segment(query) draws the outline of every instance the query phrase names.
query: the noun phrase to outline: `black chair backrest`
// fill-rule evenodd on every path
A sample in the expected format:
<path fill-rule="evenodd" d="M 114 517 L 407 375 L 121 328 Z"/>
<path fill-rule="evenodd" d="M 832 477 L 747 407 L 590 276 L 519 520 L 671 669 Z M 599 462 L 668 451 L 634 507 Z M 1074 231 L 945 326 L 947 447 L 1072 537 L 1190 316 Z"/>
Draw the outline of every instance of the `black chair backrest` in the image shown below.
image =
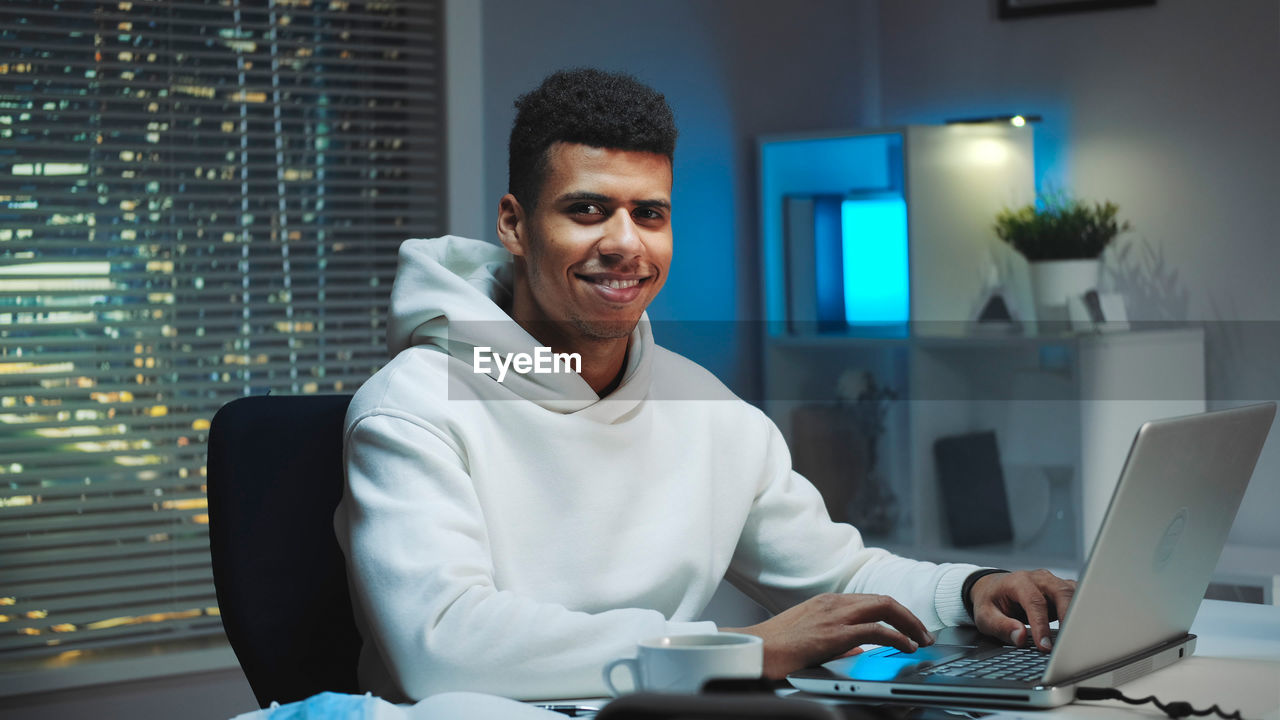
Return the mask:
<path fill-rule="evenodd" d="M 332 520 L 344 486 L 342 444 L 345 413 L 352 397 L 346 395 L 257 396 L 238 399 L 223 406 L 212 420 L 208 444 L 207 483 L 213 573 L 222 620 L 227 635 L 261 707 L 300 700 L 323 691 L 358 693 L 356 666 L 361 643 L 349 599 L 344 558 L 336 541 Z"/>

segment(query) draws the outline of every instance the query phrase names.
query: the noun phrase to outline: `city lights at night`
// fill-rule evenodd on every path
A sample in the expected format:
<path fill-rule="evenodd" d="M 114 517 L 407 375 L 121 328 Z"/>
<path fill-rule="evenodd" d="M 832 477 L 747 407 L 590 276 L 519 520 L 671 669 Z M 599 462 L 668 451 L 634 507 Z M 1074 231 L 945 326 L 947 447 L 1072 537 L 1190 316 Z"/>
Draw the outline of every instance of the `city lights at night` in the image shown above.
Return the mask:
<path fill-rule="evenodd" d="M 204 445 L 212 415 L 224 402 L 250 393 L 350 393 L 385 360 L 383 319 L 400 240 L 439 233 L 442 227 L 439 60 L 435 46 L 413 41 L 435 31 L 436 18 L 411 2 L 300 0 L 190 0 L 179 3 L 18 0 L 0 7 L 0 600 L 0 661 L 51 658 L 72 650 L 221 633 L 208 559 Z"/>

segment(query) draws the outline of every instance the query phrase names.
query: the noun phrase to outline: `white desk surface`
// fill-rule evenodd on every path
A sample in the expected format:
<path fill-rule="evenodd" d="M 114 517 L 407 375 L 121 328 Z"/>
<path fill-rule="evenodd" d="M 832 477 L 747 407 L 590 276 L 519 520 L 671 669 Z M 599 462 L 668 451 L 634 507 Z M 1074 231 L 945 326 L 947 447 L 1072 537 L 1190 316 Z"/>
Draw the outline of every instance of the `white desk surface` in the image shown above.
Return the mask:
<path fill-rule="evenodd" d="M 1247 720 L 1280 720 L 1280 606 L 1205 600 L 1190 631 L 1198 637 L 1195 654 L 1183 661 L 1123 686 L 1123 691 L 1129 696 L 1154 694 L 1163 701 L 1184 700 L 1199 708 L 1216 703 L 1228 712 L 1238 709 Z M 1055 711 L 1064 715 L 1098 717 L 1115 706 L 1130 708 L 1118 702 L 1080 703 Z M 1164 717 L 1153 705 L 1133 706 L 1129 711 Z"/>
<path fill-rule="evenodd" d="M 1119 688 L 1128 696 L 1139 698 L 1154 695 L 1164 702 L 1187 701 L 1200 710 L 1216 703 L 1227 713 L 1239 709 L 1246 720 L 1280 720 L 1280 606 L 1204 600 L 1191 630 L 1198 637 L 1195 653 L 1190 657 Z M 1153 704 L 1133 706 L 1116 701 L 1097 702 L 1079 702 L 1048 711 L 1001 711 L 996 714 L 1002 720 L 1047 718 L 1080 720 L 1166 718 Z"/>
<path fill-rule="evenodd" d="M 1120 687 L 1128 697 L 1157 696 L 1162 702 L 1187 701 L 1200 710 L 1216 703 L 1227 713 L 1238 709 L 1247 720 L 1280 720 L 1280 606 L 1205 600 L 1190 631 L 1198 637 L 1195 655 Z M 1153 704 L 1133 706 L 1116 701 L 1098 702 L 1079 702 L 1048 711 L 1003 711 L 996 714 L 1002 720 L 1047 718 L 1081 720 L 1166 718 Z"/>
<path fill-rule="evenodd" d="M 1246 720 L 1280 720 L 1280 606 L 1204 600 L 1191 630 L 1198 637 L 1195 655 L 1121 687 L 1128 697 L 1157 696 L 1162 702 L 1187 701 L 1199 710 L 1215 703 L 1228 713 L 1239 709 Z M 1132 706 L 1116 701 L 1080 702 L 1047 711 L 997 711 L 991 720 L 1104 720 L 1159 718 L 1166 717 L 1153 705 Z M 598 705 L 606 701 L 590 702 L 578 700 L 581 704 Z"/>

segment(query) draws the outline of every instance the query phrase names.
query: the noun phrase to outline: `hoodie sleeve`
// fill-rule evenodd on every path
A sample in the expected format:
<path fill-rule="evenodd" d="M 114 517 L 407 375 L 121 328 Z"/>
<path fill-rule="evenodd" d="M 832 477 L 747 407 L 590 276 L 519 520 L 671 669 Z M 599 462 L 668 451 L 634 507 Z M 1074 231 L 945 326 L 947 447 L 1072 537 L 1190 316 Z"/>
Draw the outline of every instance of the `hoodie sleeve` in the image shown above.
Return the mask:
<path fill-rule="evenodd" d="M 727 577 L 750 596 L 776 613 L 823 592 L 866 593 L 889 595 L 910 609 L 930 630 L 971 622 L 962 604 L 961 589 L 967 575 L 980 568 L 965 564 L 932 564 L 896 556 L 883 549 L 867 547 L 856 527 L 831 521 L 821 495 L 809 481 L 792 470 L 791 456 L 779 431 L 762 412 L 756 416 L 768 437 L 759 488 Z"/>
<path fill-rule="evenodd" d="M 637 641 L 661 635 L 716 631 L 713 622 L 670 622 L 654 609 L 619 609 L 590 615 L 499 589 L 495 576 L 485 519 L 462 457 L 448 436 L 419 418 L 380 413 L 355 420 L 346 439 L 347 487 L 337 526 L 366 643 L 372 643 L 393 683 L 408 699 L 416 700 L 443 691 L 480 691 L 520 698 L 583 697 L 607 695 L 600 675 L 605 663 L 617 657 L 633 656 Z"/>

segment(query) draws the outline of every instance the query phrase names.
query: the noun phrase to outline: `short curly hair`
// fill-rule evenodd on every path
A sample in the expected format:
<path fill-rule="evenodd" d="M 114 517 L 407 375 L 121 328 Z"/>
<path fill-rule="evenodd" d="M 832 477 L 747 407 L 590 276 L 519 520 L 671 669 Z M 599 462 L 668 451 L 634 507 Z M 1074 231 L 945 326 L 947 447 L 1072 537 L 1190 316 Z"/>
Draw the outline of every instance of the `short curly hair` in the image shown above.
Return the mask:
<path fill-rule="evenodd" d="M 509 192 L 526 208 L 532 210 L 538 200 L 547 171 L 547 151 L 556 142 L 580 143 L 594 147 L 661 154 L 673 161 L 677 132 L 672 112 L 663 95 L 629 75 L 588 68 L 559 71 L 547 77 L 538 88 L 517 98 L 515 102 L 517 113 L 509 140 Z"/>

